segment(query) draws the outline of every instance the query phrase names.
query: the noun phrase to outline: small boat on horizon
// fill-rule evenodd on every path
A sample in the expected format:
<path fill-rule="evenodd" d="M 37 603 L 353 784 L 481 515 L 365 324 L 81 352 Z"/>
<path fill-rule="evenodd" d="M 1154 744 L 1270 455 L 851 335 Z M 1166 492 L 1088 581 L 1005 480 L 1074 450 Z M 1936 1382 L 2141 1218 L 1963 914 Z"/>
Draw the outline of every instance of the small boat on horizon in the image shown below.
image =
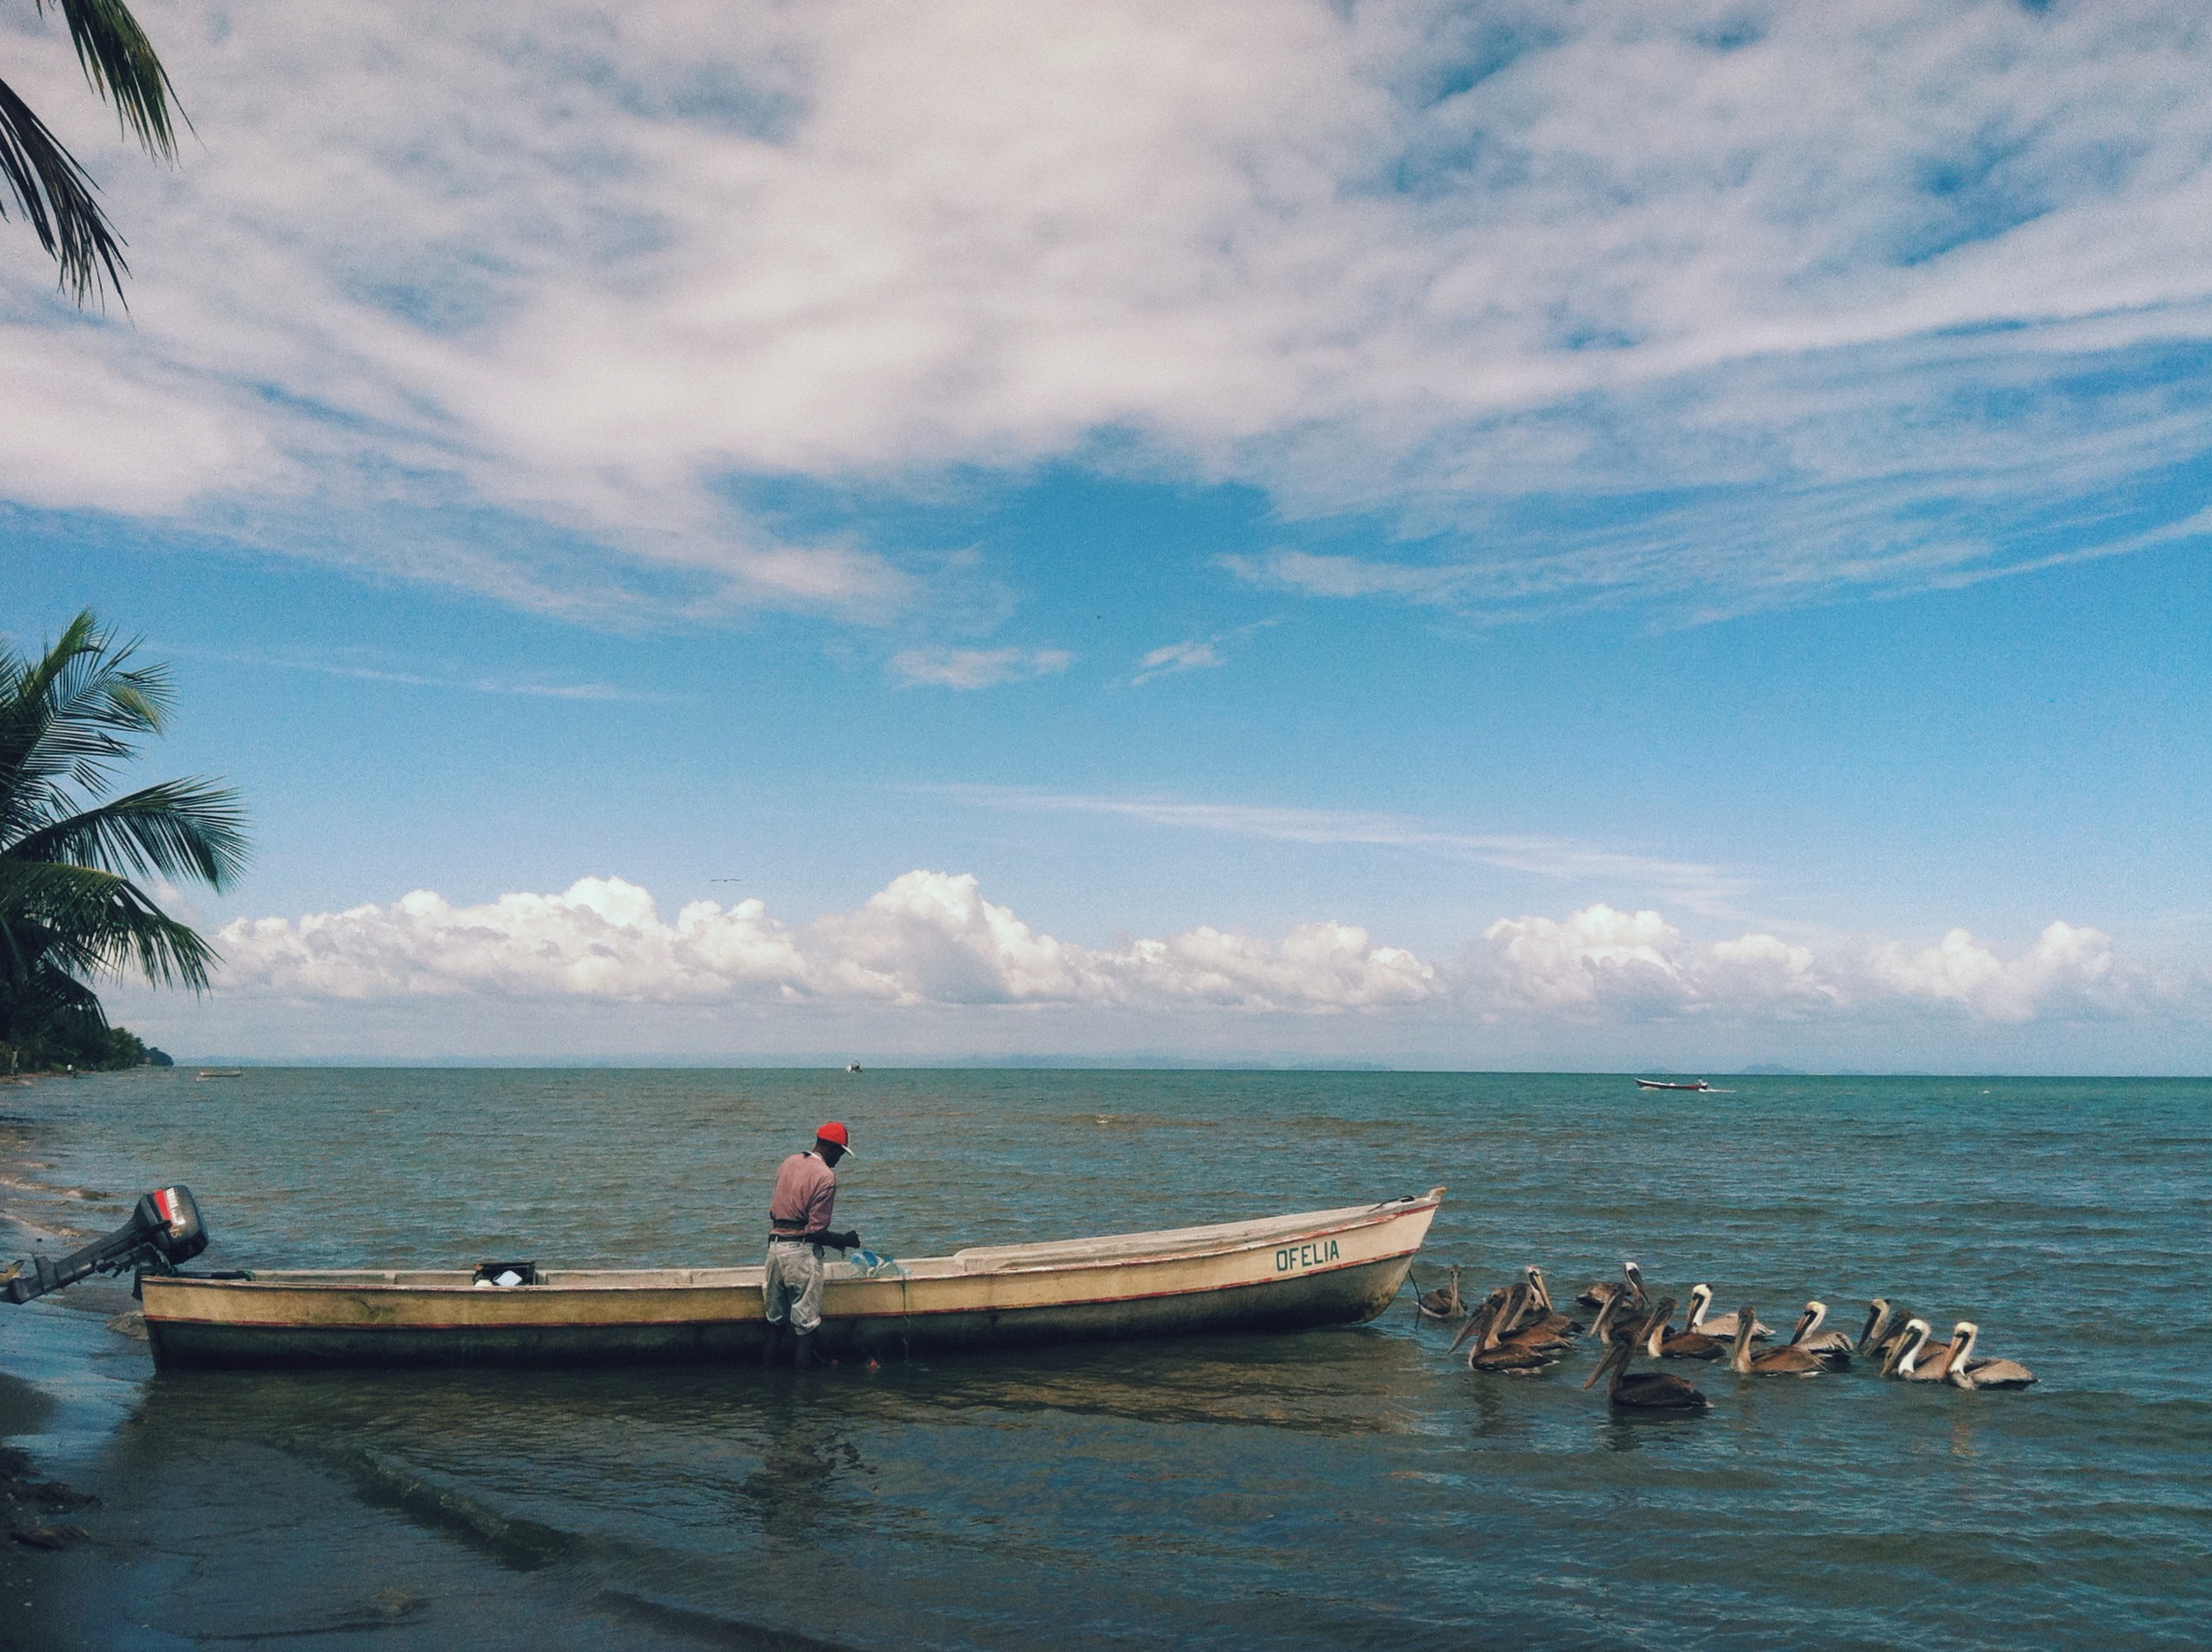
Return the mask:
<path fill-rule="evenodd" d="M 1669 1080 L 1657 1080 L 1638 1078 L 1634 1081 L 1642 1089 L 1722 1094 L 1729 1093 L 1711 1085 L 1707 1080 L 1701 1078 L 1692 1081 Z"/>
<path fill-rule="evenodd" d="M 243 1078 L 244 1072 L 243 1069 L 231 1068 L 227 1069 L 200 1069 L 194 1074 L 196 1081 L 204 1081 L 211 1080 Z"/>
<path fill-rule="evenodd" d="M 917 1352 L 1308 1328 L 1363 1323 L 1381 1315 L 1402 1287 L 1446 1190 L 1363 1205 L 1191 1227 L 1047 1242 L 976 1247 L 934 1258 L 830 1262 L 826 1268 L 819 1346 L 825 1355 L 894 1357 Z M 541 1269 L 532 1263 L 488 1263 L 472 1270 L 241 1271 L 196 1274 L 149 1271 L 139 1275 L 148 1339 L 159 1368 L 353 1367 L 641 1364 L 689 1359 L 731 1363 L 758 1354 L 765 1336 L 762 1266 L 605 1270 Z"/>

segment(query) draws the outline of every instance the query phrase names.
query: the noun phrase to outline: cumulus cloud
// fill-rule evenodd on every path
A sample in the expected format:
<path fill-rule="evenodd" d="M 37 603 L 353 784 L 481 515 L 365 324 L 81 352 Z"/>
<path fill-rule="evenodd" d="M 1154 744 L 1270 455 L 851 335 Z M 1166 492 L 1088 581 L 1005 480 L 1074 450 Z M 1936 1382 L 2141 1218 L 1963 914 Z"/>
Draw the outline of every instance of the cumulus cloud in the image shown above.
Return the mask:
<path fill-rule="evenodd" d="M 918 572 L 866 544 L 786 540 L 734 503 L 748 476 L 896 489 L 1115 450 L 1164 474 L 1257 486 L 1287 515 L 1382 510 L 1425 540 L 1424 554 L 1371 560 L 1279 549 L 1241 571 L 1290 588 L 1500 610 L 1663 596 L 1694 614 L 1978 578 L 2166 530 L 2139 480 L 2203 451 L 2212 311 L 2212 48 L 2197 6 L 1953 4 L 1461 5 L 1418 0 L 887 6 L 866 1 L 675 0 L 649 7 L 302 4 L 242 12 L 219 0 L 179 0 L 150 20 L 202 137 L 176 173 L 119 152 L 57 27 L 9 14 L 10 78 L 81 148 L 133 243 L 131 318 L 65 314 L 19 237 L 0 278 L 0 344 L 19 417 L 0 425 L 0 478 L 15 503 L 163 518 L 570 612 L 764 602 L 876 618 L 916 601 Z"/>
<path fill-rule="evenodd" d="M 2140 1011 L 2161 1001 L 2153 982 L 2117 963 L 2108 937 L 2057 922 L 2027 951 L 2006 960 L 1957 930 L 1932 948 L 1845 942 L 1824 953 L 1763 934 L 1695 943 L 1655 911 L 1624 911 L 1599 903 L 1562 918 L 1501 918 L 1460 958 L 1428 960 L 1341 920 L 1307 923 L 1272 941 L 1210 926 L 1097 948 L 1047 935 L 983 895 L 976 877 L 917 869 L 896 879 L 858 907 L 794 926 L 770 916 L 762 900 L 690 903 L 669 922 L 647 890 L 618 878 L 585 878 L 559 895 L 518 893 L 459 908 L 430 890 L 329 914 L 235 920 L 217 933 L 225 996 L 364 1003 L 475 999 L 639 1005 L 846 1006 L 885 1010 L 1077 1008 L 1137 1015 L 1355 1015 L 1438 1021 L 1647 1022 L 1686 1018 L 1792 1020 L 1928 1014 L 1998 1025 Z"/>
<path fill-rule="evenodd" d="M 1870 977 L 1902 996 L 1932 1003 L 1960 1005 L 1984 1018 L 2003 1021 L 2025 1021 L 2055 1007 L 2085 1010 L 2124 1007 L 2133 984 L 2116 969 L 2110 938 L 2095 930 L 2073 926 L 2061 921 L 2047 926 L 2032 949 L 2013 960 L 2001 960 L 1960 927 L 1949 931 L 1937 945 L 1912 951 L 1892 941 L 1876 949 L 1867 961 Z"/>
<path fill-rule="evenodd" d="M 892 657 L 891 667 L 906 687 L 932 686 L 975 690 L 1010 681 L 1059 673 L 1066 670 L 1073 657 L 1066 650 L 1048 649 L 968 649 L 950 648 L 926 648 L 904 650 Z"/>
<path fill-rule="evenodd" d="M 300 918 L 237 920 L 219 931 L 222 992 L 353 1001 L 475 995 L 548 999 L 572 997 L 631 1003 L 873 1003 L 889 1006 L 1040 1004 L 1327 1013 L 1420 1003 L 1440 990 L 1439 972 L 1403 949 L 1375 944 L 1363 928 L 1334 923 L 1305 925 L 1276 943 L 1203 926 L 1166 940 L 1139 940 L 1112 949 L 1087 949 L 1035 933 L 1010 910 L 983 899 L 975 877 L 917 870 L 898 878 L 858 909 L 794 928 L 767 916 L 762 901 L 691 903 L 669 924 L 646 890 L 619 879 L 584 878 L 561 895 L 515 894 L 459 909 L 432 891 L 415 891 L 396 903 Z"/>
<path fill-rule="evenodd" d="M 1502 919 L 1483 932 L 1484 947 L 1471 962 L 1471 979 L 1485 983 L 1494 1003 L 1586 1015 L 1609 1011 L 1647 1016 L 1878 1014 L 1900 1010 L 1955 1012 L 1981 1022 L 2020 1023 L 2043 1017 L 2124 1013 L 2151 1009 L 2166 996 L 2148 973 L 2119 966 L 2108 935 L 2055 921 L 2029 950 L 2008 961 L 1957 928 L 1934 946 L 1916 949 L 1893 941 L 1837 943 L 1824 954 L 1767 934 L 1753 934 L 1705 944 L 1690 943 L 1655 910 L 1624 913 L 1600 903 L 1559 921 L 1540 916 Z"/>

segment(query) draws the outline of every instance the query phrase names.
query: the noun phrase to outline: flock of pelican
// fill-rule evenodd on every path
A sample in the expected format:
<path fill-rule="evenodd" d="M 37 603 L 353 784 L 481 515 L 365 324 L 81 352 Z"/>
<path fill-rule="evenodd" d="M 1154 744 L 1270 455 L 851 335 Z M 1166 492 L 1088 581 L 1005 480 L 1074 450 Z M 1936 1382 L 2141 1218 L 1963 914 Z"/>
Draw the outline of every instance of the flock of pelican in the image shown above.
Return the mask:
<path fill-rule="evenodd" d="M 1587 1326 L 1556 1309 L 1540 1267 L 1527 1266 L 1521 1279 L 1493 1291 L 1471 1308 L 1462 1299 L 1459 1266 L 1452 1267 L 1447 1285 L 1419 1295 L 1416 1311 L 1425 1321 L 1463 1322 L 1450 1348 L 1469 1344 L 1466 1364 L 1478 1372 L 1531 1376 L 1557 1363 L 1586 1334 L 1601 1350 L 1585 1390 L 1609 1374 L 1607 1395 L 1612 1407 L 1632 1411 L 1698 1412 L 1710 1410 L 1710 1401 L 1687 1379 L 1666 1372 L 1631 1370 L 1636 1357 L 1723 1362 L 1738 1376 L 1809 1378 L 1849 1369 L 1855 1358 L 1869 1361 L 1885 1379 L 1974 1389 L 2023 1389 L 2038 1379 L 2019 1363 L 1978 1355 L 1978 1327 L 1970 1320 L 1956 1321 L 1949 1342 L 1932 1345 L 1932 1322 L 1874 1298 L 1859 1335 L 1822 1328 L 1829 1310 L 1819 1300 L 1807 1302 L 1786 1342 L 1760 1349 L 1754 1344 L 1774 1337 L 1751 1305 L 1722 1318 L 1708 1317 L 1714 1293 L 1702 1282 L 1691 1287 L 1684 1325 L 1674 1329 L 1675 1297 L 1650 1300 L 1636 1263 L 1624 1262 L 1622 1280 L 1594 1283 L 1574 1300 L 1596 1312 Z"/>

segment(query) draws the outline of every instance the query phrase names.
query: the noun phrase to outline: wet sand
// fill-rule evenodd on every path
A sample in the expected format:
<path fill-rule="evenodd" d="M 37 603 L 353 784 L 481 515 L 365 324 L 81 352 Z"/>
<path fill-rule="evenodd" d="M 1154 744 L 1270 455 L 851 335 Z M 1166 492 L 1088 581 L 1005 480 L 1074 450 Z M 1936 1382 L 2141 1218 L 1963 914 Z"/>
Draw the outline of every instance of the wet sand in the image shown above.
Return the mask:
<path fill-rule="evenodd" d="M 30 1454 L 13 1442 L 44 1431 L 57 1409 L 54 1400 L 11 1372 L 12 1356 L 27 1327 L 16 1321 L 22 1310 L 12 1303 L 0 1305 L 0 1652 L 27 1652 L 70 1645 L 56 1611 L 57 1562 L 63 1554 L 85 1543 L 97 1515 L 90 1495 L 41 1472 Z M 59 1197 L 41 1192 L 32 1179 L 43 1164 L 38 1152 L 39 1126 L 27 1121 L 36 1085 L 0 1085 L 0 1267 L 40 1248 L 52 1249 L 67 1241 L 66 1225 L 58 1220 Z"/>

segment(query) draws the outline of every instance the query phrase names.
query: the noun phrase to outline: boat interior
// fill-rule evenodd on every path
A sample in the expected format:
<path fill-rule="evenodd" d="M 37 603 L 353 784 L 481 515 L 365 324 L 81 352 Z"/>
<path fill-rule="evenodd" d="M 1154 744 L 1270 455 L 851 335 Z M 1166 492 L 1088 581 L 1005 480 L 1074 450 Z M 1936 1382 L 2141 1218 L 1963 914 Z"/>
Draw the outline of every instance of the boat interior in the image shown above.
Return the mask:
<path fill-rule="evenodd" d="M 1067 1241 L 964 1249 L 949 1256 L 906 1259 L 872 1272 L 847 1259 L 831 1262 L 825 1272 L 828 1282 L 871 1278 L 918 1279 L 1088 1266 L 1212 1253 L 1307 1237 L 1401 1214 L 1440 1198 L 1441 1190 L 1376 1203 L 1247 1221 Z M 701 1289 L 758 1287 L 764 1272 L 760 1265 L 620 1269 L 543 1269 L 527 1264 L 487 1264 L 476 1269 L 407 1270 L 253 1270 L 209 1276 L 257 1284 L 336 1289 L 389 1287 L 425 1290 L 470 1290 L 490 1268 L 518 1267 L 529 1282 L 504 1287 L 483 1281 L 487 1289 Z"/>

